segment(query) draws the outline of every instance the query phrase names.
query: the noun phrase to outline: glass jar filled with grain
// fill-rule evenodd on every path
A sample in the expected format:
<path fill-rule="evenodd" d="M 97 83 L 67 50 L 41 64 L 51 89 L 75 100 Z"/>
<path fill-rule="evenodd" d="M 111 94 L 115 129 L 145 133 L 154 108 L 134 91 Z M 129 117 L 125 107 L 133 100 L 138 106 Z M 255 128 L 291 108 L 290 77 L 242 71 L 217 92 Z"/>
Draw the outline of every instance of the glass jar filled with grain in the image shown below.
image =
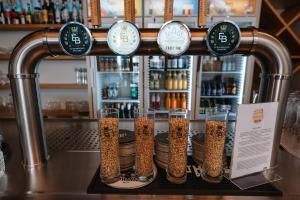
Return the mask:
<path fill-rule="evenodd" d="M 167 170 L 167 178 L 170 182 L 178 184 L 184 183 L 186 181 L 187 173 L 186 175 L 187 155 L 188 139 L 189 129 L 189 125 L 190 115 L 188 110 L 184 109 L 177 109 L 170 112 L 169 117 L 169 131 L 168 135 L 169 143 L 169 160 Z"/>
<path fill-rule="evenodd" d="M 119 152 L 119 113 L 117 109 L 110 108 L 100 109 L 100 118 L 98 123 L 99 127 L 100 153 L 100 177 L 102 182 L 107 184 L 115 182 L 119 180 L 120 176 Z"/>
<path fill-rule="evenodd" d="M 144 182 L 149 180 L 149 179 L 153 177 L 153 166 L 154 138 L 154 129 L 155 111 L 152 109 L 145 110 L 139 109 L 135 111 L 134 115 L 135 119 L 134 120 L 134 124 L 136 143 L 136 152 L 135 169 L 136 175 L 140 181 Z"/>
<path fill-rule="evenodd" d="M 227 134 L 228 114 L 228 110 L 219 110 L 212 108 L 207 108 L 206 111 L 205 134 L 204 137 L 204 157 L 203 168 L 201 176 L 205 181 L 213 183 L 218 183 L 222 181 L 223 177 L 223 156 L 225 143 L 225 139 Z"/>

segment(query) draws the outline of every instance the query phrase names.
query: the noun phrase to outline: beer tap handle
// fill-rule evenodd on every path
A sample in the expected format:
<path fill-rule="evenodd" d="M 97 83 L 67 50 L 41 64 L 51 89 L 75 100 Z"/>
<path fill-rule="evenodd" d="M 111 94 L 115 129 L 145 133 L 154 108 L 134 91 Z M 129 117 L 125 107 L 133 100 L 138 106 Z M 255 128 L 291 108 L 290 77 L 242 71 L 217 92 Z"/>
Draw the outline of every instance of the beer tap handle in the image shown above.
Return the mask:
<path fill-rule="evenodd" d="M 164 22 L 165 22 L 169 21 L 173 19 L 173 0 L 165 0 L 165 4 L 164 15 Z"/>
<path fill-rule="evenodd" d="M 204 27 L 206 25 L 206 21 L 207 19 L 209 6 L 208 4 L 208 0 L 198 0 L 198 27 Z"/>
<path fill-rule="evenodd" d="M 125 20 L 132 22 L 134 25 L 135 23 L 135 0 L 124 0 L 124 4 L 125 16 Z"/>
<path fill-rule="evenodd" d="M 90 1 L 91 17 L 91 23 L 94 28 L 102 27 L 101 26 L 101 6 L 100 4 L 101 0 L 92 0 Z"/>

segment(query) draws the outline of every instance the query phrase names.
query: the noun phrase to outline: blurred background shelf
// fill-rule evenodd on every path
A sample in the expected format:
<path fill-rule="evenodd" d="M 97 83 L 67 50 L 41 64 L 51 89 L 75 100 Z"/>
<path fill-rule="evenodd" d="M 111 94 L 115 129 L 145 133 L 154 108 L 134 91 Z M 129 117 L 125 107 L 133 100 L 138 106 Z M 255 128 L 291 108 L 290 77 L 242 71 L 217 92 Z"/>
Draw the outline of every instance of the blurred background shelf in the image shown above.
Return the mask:
<path fill-rule="evenodd" d="M 0 30 L 3 31 L 30 31 L 43 29 L 48 28 L 52 29 L 59 28 L 60 28 L 64 25 L 62 24 L 17 24 L 19 25 L 13 24 L 1 24 L 0 26 Z"/>
<path fill-rule="evenodd" d="M 63 56 L 58 56 L 56 57 L 47 57 L 46 60 L 85 60 L 85 57 L 79 57 Z M 5 61 L 10 59 L 10 55 L 8 54 L 0 54 L 0 60 L 1 60 Z"/>

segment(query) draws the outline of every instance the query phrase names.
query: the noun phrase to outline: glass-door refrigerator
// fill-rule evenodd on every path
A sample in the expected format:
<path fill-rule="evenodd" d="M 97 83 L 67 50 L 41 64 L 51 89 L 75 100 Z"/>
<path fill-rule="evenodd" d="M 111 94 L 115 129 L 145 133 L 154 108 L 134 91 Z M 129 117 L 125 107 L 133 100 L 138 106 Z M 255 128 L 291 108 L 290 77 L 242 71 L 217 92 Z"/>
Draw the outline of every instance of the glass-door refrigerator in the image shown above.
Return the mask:
<path fill-rule="evenodd" d="M 198 107 L 197 111 L 198 115 L 197 118 L 203 120 L 205 119 L 205 113 L 207 108 L 214 108 L 219 110 L 223 110 L 225 109 L 229 110 L 229 119 L 233 120 L 236 118 L 237 106 L 242 103 L 244 90 L 244 83 L 247 64 L 247 57 L 239 55 L 231 55 L 229 56 L 218 57 L 210 56 L 202 56 L 200 64 L 199 77 L 200 81 L 199 82 L 198 95 L 197 99 Z"/>
<path fill-rule="evenodd" d="M 141 84 L 143 81 L 141 62 L 142 63 L 141 57 L 136 56 L 132 57 L 114 56 L 98 56 L 97 59 L 96 87 L 96 98 L 97 96 L 96 104 L 98 111 L 103 108 L 115 108 L 119 110 L 119 117 L 122 119 L 129 119 L 134 118 L 134 111 L 143 106 L 143 85 Z M 98 116 L 99 118 L 99 111 Z"/>
<path fill-rule="evenodd" d="M 193 83 L 196 78 L 196 65 L 197 61 L 194 57 L 190 56 L 182 56 L 174 58 L 170 58 L 163 56 L 150 56 L 145 59 L 144 81 L 145 79 L 144 88 L 145 86 L 144 93 L 145 102 L 144 104 L 145 108 L 152 108 L 156 110 L 156 114 L 157 118 L 167 118 L 170 110 L 182 109 L 186 109 L 191 110 L 194 100 L 193 102 L 195 92 L 195 88 Z"/>

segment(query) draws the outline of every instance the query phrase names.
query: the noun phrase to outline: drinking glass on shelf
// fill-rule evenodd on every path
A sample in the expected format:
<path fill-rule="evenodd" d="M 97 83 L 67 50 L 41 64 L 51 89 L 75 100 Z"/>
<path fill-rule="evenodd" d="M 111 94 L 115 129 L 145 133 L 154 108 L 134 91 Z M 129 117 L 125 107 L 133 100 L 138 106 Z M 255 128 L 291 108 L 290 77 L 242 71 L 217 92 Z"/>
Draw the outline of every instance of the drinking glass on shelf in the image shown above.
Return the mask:
<path fill-rule="evenodd" d="M 222 181 L 223 175 L 223 156 L 228 123 L 228 110 L 219 111 L 216 109 L 210 108 L 206 108 L 206 116 L 204 142 L 204 155 L 203 170 L 201 176 L 205 181 L 214 183 L 218 183 Z"/>
<path fill-rule="evenodd" d="M 143 114 L 143 110 L 139 109 L 138 109 L 134 111 L 134 126 L 136 142 L 136 151 L 135 168 L 136 176 L 138 177 L 139 181 L 147 181 L 151 178 L 153 177 L 153 163 L 154 141 L 154 129 L 155 111 L 152 109 L 146 109 Z"/>
<path fill-rule="evenodd" d="M 98 123 L 99 127 L 100 153 L 100 177 L 102 182 L 107 183 L 112 183 L 118 181 L 120 177 L 119 151 L 119 113 L 117 109 L 110 108 L 100 109 L 100 118 Z"/>
<path fill-rule="evenodd" d="M 189 124 L 190 114 L 188 110 L 184 109 L 177 109 L 170 112 L 169 117 L 169 131 L 168 135 L 169 143 L 169 160 L 167 170 L 167 178 L 170 182 L 178 184 L 185 183 L 187 176 L 186 172 L 187 158 L 188 135 L 189 133 Z"/>

